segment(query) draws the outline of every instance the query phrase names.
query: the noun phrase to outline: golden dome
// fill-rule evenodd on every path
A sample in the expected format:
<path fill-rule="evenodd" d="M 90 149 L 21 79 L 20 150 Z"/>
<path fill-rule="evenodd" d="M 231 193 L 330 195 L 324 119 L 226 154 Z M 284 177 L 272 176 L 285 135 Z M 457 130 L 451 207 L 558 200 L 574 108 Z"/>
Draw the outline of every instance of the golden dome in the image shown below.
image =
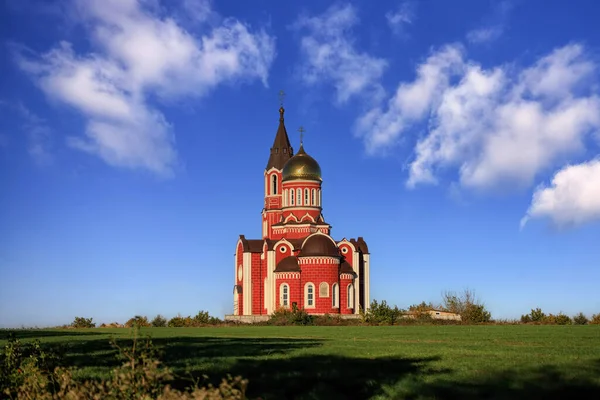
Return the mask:
<path fill-rule="evenodd" d="M 282 181 L 295 180 L 315 180 L 322 181 L 320 166 L 315 159 L 305 153 L 302 143 L 297 154 L 287 161 L 284 166 L 282 172 Z"/>

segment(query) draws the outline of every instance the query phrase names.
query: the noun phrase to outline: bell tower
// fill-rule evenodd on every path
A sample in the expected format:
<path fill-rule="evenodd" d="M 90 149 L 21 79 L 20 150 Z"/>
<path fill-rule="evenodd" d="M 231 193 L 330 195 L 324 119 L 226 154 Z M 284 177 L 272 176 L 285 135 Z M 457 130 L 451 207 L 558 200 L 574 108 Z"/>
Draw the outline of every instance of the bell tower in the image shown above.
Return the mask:
<path fill-rule="evenodd" d="M 272 225 L 281 221 L 283 204 L 282 187 L 282 171 L 285 164 L 293 155 L 293 150 L 291 146 L 284 122 L 284 115 L 283 100 L 284 94 L 281 90 L 280 95 L 279 124 L 273 144 L 270 150 L 270 154 L 268 162 L 264 172 L 265 194 L 264 207 L 262 213 L 262 238 L 271 238 Z"/>

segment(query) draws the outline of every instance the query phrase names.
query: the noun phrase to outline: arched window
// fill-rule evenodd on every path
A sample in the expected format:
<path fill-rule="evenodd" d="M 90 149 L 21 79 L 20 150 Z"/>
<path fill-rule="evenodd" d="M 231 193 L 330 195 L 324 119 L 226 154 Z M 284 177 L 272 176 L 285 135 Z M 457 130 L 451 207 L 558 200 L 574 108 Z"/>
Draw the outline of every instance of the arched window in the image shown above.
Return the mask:
<path fill-rule="evenodd" d="M 292 206 L 295 205 L 295 191 L 296 190 L 292 189 L 290 191 L 290 203 Z"/>
<path fill-rule="evenodd" d="M 354 288 L 353 284 L 349 284 L 347 290 L 347 308 L 354 308 Z"/>
<path fill-rule="evenodd" d="M 309 189 L 304 189 L 304 204 L 306 205 L 310 205 L 309 200 Z"/>
<path fill-rule="evenodd" d="M 336 283 L 335 282 L 332 286 L 332 307 L 334 308 L 338 308 L 339 306 L 339 285 Z"/>
<path fill-rule="evenodd" d="M 311 205 L 316 205 L 316 201 L 315 197 L 316 191 L 315 189 L 312 189 L 311 193 L 312 197 Z"/>
<path fill-rule="evenodd" d="M 271 178 L 271 193 L 274 195 L 278 194 L 277 193 L 277 182 L 278 182 L 276 173 L 275 175 L 274 173 Z"/>
<path fill-rule="evenodd" d="M 289 305 L 289 287 L 286 283 L 280 285 L 280 305 L 284 307 L 288 307 Z"/>
<path fill-rule="evenodd" d="M 297 189 L 297 205 L 300 206 L 302 205 L 302 189 Z"/>
<path fill-rule="evenodd" d="M 320 285 L 319 290 L 319 297 L 329 297 L 329 286 L 326 282 L 322 282 Z"/>
<path fill-rule="evenodd" d="M 321 194 L 321 189 L 319 189 L 318 192 L 318 205 L 321 206 L 321 199 L 322 201 Z"/>
<path fill-rule="evenodd" d="M 315 293 L 314 294 L 315 290 L 314 284 L 308 282 L 305 286 L 305 308 L 314 308 L 315 306 L 315 301 L 314 297 Z"/>

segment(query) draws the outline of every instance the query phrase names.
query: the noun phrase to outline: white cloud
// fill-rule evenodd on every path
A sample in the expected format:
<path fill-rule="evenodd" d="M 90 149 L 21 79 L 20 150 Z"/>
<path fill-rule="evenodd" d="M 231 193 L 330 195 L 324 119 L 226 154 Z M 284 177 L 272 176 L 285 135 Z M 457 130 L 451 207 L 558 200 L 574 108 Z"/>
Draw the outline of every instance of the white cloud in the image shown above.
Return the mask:
<path fill-rule="evenodd" d="M 476 44 L 489 43 L 501 37 L 505 30 L 509 13 L 512 7 L 512 3 L 508 1 L 495 2 L 491 13 L 484 20 L 483 26 L 472 30 L 467 33 L 466 38 L 470 43 Z"/>
<path fill-rule="evenodd" d="M 48 125 L 46 120 L 33 112 L 23 104 L 19 102 L 8 102 L 0 99 L 0 107 L 4 109 L 11 119 L 18 121 L 20 130 L 27 136 L 27 151 L 36 164 L 43 166 L 53 163 L 53 157 L 51 149 L 53 138 L 53 131 Z M 9 136 L 4 134 L 0 133 L 0 147 L 6 147 L 9 143 Z"/>
<path fill-rule="evenodd" d="M 530 186 L 537 175 L 576 154 L 581 154 L 585 148 L 583 142 L 586 135 L 600 129 L 600 100 L 589 84 L 596 68 L 579 45 L 567 45 L 542 58 L 530 67 L 522 70 L 505 66 L 487 69 L 472 61 L 465 60 L 464 55 L 457 46 L 446 47 L 434 53 L 419 66 L 416 81 L 400 84 L 396 93 L 389 101 L 385 110 L 374 108 L 364 114 L 357 124 L 358 131 L 364 138 L 367 150 L 373 153 L 393 145 L 399 137 L 418 123 L 427 123 L 426 135 L 418 141 L 407 184 L 412 187 L 420 183 L 435 183 L 440 169 L 457 167 L 460 185 L 474 188 L 488 188 L 505 183 L 514 186 Z"/>
<path fill-rule="evenodd" d="M 398 35 L 402 35 L 405 33 L 405 29 L 406 25 L 410 25 L 413 23 L 415 16 L 415 5 L 411 2 L 405 1 L 399 5 L 395 11 L 388 11 L 385 15 L 388 25 L 394 34 Z"/>
<path fill-rule="evenodd" d="M 39 165 L 48 165 L 54 160 L 50 150 L 52 131 L 47 125 L 47 121 L 34 113 L 22 104 L 21 103 L 17 103 L 14 108 L 19 115 L 22 121 L 21 127 L 27 136 L 28 138 L 28 152 L 35 162 Z"/>
<path fill-rule="evenodd" d="M 503 26 L 499 25 L 489 27 L 476 29 L 468 32 L 467 35 L 467 40 L 472 43 L 483 43 L 490 42 L 497 39 L 502 35 L 503 31 Z"/>
<path fill-rule="evenodd" d="M 438 52 L 430 56 L 426 62 L 418 67 L 415 81 L 408 83 L 401 83 L 398 87 L 395 94 L 388 102 L 386 112 L 380 107 L 374 107 L 359 119 L 357 125 L 358 130 L 364 137 L 368 153 L 375 153 L 383 147 L 392 144 L 409 125 L 425 117 L 435 100 L 440 97 L 441 92 L 448 86 L 450 75 L 456 73 L 456 69 L 462 67 L 462 50 L 459 46 L 453 45 L 445 47 Z"/>
<path fill-rule="evenodd" d="M 301 67 L 302 78 L 305 83 L 311 85 L 325 81 L 332 82 L 335 88 L 337 103 L 344 103 L 352 97 L 368 93 L 370 98 L 380 96 L 382 91 L 379 81 L 388 63 L 384 59 L 373 57 L 356 49 L 355 44 L 351 36 L 351 28 L 359 22 L 355 8 L 350 5 L 334 5 L 318 16 L 301 16 L 294 25 L 295 30 L 305 30 L 301 40 L 301 48 L 303 60 Z"/>
<path fill-rule="evenodd" d="M 98 51 L 78 55 L 69 43 L 65 42 L 37 58 L 19 55 L 20 66 L 34 77 L 48 96 L 72 106 L 86 116 L 88 122 L 84 137 L 69 138 L 69 143 L 75 147 L 98 155 L 111 165 L 148 169 L 160 175 L 170 175 L 177 164 L 177 156 L 171 127 L 164 117 L 148 99 L 151 94 L 163 100 L 188 96 L 203 96 L 220 83 L 258 79 L 266 85 L 270 66 L 275 56 L 274 39 L 262 31 L 253 32 L 237 19 L 226 19 L 200 36 L 193 35 L 173 18 L 160 16 L 147 7 L 148 2 L 143 0 L 75 0 L 74 3 Z M 198 14 L 206 13 L 208 2 L 187 2 L 187 8 L 196 5 Z"/>
<path fill-rule="evenodd" d="M 534 193 L 531 205 L 526 215 L 521 221 L 521 229 L 532 218 L 550 218 L 557 226 L 577 226 L 593 220 L 600 220 L 600 158 L 583 164 L 566 166 L 555 174 L 549 187 L 540 186 Z"/>

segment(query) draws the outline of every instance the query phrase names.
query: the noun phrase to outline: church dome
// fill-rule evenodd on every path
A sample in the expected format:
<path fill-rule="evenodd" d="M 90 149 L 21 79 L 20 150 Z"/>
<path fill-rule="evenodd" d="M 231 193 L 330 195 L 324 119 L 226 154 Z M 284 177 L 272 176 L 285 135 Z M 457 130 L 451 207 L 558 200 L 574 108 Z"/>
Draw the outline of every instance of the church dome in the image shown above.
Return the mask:
<path fill-rule="evenodd" d="M 305 153 L 302 143 L 297 154 L 287 161 L 284 166 L 282 172 L 282 181 L 297 180 L 315 180 L 322 181 L 320 166 L 315 159 Z"/>
<path fill-rule="evenodd" d="M 325 235 L 321 234 L 316 234 L 306 239 L 303 245 L 299 256 L 330 256 L 335 257 L 340 255 L 338 248 L 331 238 Z"/>

